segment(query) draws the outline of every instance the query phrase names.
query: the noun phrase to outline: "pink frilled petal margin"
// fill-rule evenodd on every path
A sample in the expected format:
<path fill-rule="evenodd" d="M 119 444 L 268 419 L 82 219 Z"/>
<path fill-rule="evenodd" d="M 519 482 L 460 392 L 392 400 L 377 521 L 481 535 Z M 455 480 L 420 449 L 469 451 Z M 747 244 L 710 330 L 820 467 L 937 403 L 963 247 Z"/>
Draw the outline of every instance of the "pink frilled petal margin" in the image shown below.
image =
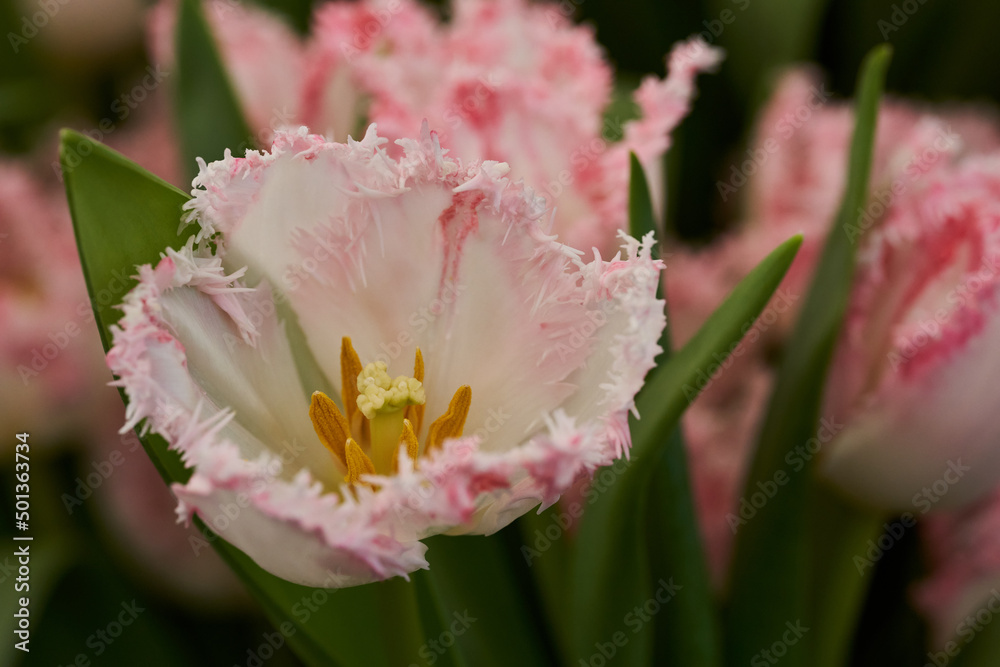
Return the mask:
<path fill-rule="evenodd" d="M 167 251 L 157 266 L 140 267 L 140 284 L 127 296 L 108 361 L 130 399 L 127 425 L 161 433 L 194 472 L 188 484 L 174 484 L 182 521 L 195 515 L 270 572 L 299 584 L 340 587 L 383 579 L 427 567 L 421 538 L 438 533 L 492 533 L 538 504 L 549 506 L 578 477 L 627 454 L 630 444 L 627 419 L 635 395 L 660 350 L 657 341 L 664 324 L 663 303 L 654 296 L 662 264 L 650 257 L 652 236 L 639 241 L 622 235 L 622 252 L 608 261 L 596 254 L 591 261 L 544 232 L 545 205 L 522 185 L 508 182 L 506 165 L 486 161 L 468 166 L 447 157 L 432 133 L 398 143 L 405 156 L 393 160 L 372 126 L 363 140 L 337 144 L 301 130 L 277 133 L 272 150 L 202 165 L 189 208 L 202 229 L 183 249 Z M 355 495 L 341 488 L 341 475 L 311 430 L 306 387 L 277 312 L 284 306 L 296 316 L 320 372 L 338 385 L 340 336 L 351 335 L 363 361 L 386 358 L 394 375 L 404 371 L 418 345 L 427 359 L 427 423 L 441 413 L 459 383 L 473 386 L 473 405 L 463 436 L 413 463 L 403 455 L 396 475 L 365 477 L 379 489 L 357 486 Z M 410 314 L 421 313 L 431 322 L 417 326 Z M 324 248 L 323 261 L 308 261 L 319 246 Z"/>

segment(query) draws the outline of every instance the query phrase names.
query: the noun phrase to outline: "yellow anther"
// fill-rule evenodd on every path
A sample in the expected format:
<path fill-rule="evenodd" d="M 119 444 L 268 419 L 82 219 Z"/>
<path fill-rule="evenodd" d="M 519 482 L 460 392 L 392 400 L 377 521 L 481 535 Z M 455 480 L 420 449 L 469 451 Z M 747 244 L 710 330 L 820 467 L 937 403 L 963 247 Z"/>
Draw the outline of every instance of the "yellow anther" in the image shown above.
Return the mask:
<path fill-rule="evenodd" d="M 471 388 L 464 384 L 455 393 L 449 405 L 447 412 L 432 423 L 429 428 L 426 440 L 425 453 L 429 452 L 438 447 L 448 438 L 456 438 L 461 436 L 471 403 Z"/>
<path fill-rule="evenodd" d="M 371 460 L 353 439 L 348 439 L 346 443 L 345 453 L 347 472 L 345 481 L 349 484 L 355 484 L 359 482 L 361 474 L 375 474 L 375 469 Z"/>
<path fill-rule="evenodd" d="M 359 356 L 352 346 L 351 337 L 342 337 L 341 362 L 341 390 L 342 400 L 348 424 L 352 426 L 361 440 L 367 441 L 369 434 L 369 427 L 367 421 L 358 417 L 359 413 L 357 406 L 357 379 L 363 368 Z"/>
<path fill-rule="evenodd" d="M 399 445 L 405 444 L 406 448 L 406 454 L 411 460 L 416 461 L 419 453 L 419 442 L 413 428 L 412 424 L 409 419 L 404 419 L 403 424 L 403 429 L 399 438 Z M 393 460 L 393 472 L 398 472 L 398 458 Z"/>
<path fill-rule="evenodd" d="M 419 404 L 425 401 L 424 389 L 421 382 L 415 378 L 402 376 L 393 379 L 389 376 L 385 362 L 369 363 L 357 377 L 357 407 L 369 420 L 373 420 L 379 412 L 397 411 L 411 404 Z"/>
<path fill-rule="evenodd" d="M 419 434 L 422 427 L 425 411 L 425 403 L 407 405 L 405 416 L 412 424 L 412 429 L 415 434 Z M 424 362 L 420 348 L 418 347 L 415 354 L 414 372 L 413 377 L 422 384 L 424 380 Z"/>
<path fill-rule="evenodd" d="M 315 432 L 323 444 L 334 454 L 341 465 L 346 467 L 345 447 L 347 441 L 351 436 L 351 431 L 347 420 L 332 399 L 322 392 L 317 391 L 313 393 L 309 410 L 309 415 L 312 421 Z"/>

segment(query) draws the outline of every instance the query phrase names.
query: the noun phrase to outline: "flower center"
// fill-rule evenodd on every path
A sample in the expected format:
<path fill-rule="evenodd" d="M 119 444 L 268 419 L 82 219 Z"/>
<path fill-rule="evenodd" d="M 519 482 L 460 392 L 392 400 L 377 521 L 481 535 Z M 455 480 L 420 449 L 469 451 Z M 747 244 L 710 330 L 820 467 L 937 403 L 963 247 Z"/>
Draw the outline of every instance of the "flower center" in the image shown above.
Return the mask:
<path fill-rule="evenodd" d="M 399 376 L 392 380 L 385 362 L 375 362 L 363 367 L 349 337 L 343 337 L 341 352 L 341 395 L 344 412 L 325 393 L 317 391 L 312 396 L 309 412 L 317 436 L 332 454 L 347 483 L 353 485 L 359 482 L 361 475 L 370 474 L 390 475 L 396 472 L 400 454 L 416 462 L 421 452 L 419 436 L 423 425 L 425 402 L 423 357 L 420 349 L 416 350 L 413 377 Z M 471 402 L 471 387 L 464 385 L 455 392 L 446 412 L 429 426 L 422 453 L 433 451 L 447 439 L 461 437 Z"/>

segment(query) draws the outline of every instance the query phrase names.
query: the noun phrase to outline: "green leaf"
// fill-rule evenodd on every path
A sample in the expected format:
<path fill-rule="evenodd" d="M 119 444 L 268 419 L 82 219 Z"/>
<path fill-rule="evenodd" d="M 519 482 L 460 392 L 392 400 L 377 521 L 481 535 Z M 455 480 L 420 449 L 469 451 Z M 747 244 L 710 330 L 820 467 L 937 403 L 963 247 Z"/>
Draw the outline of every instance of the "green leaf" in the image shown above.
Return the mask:
<path fill-rule="evenodd" d="M 653 208 L 650 191 L 645 173 L 637 157 L 634 152 L 630 152 L 629 216 L 629 234 L 638 240 L 650 231 L 655 232 L 657 239 L 661 237 Z"/>
<path fill-rule="evenodd" d="M 516 525 L 519 529 L 521 542 L 518 550 L 532 576 L 546 624 L 550 629 L 550 635 L 565 663 L 569 662 L 572 652 L 572 630 L 566 608 L 570 589 L 569 572 L 572 538 L 567 533 L 586 503 L 570 502 L 568 506 L 563 503 L 555 504 L 540 514 L 529 512 L 518 519 Z"/>
<path fill-rule="evenodd" d="M 573 588 L 569 610 L 574 631 L 574 663 L 578 657 L 586 660 L 601 648 L 594 642 L 614 643 L 615 633 L 623 632 L 627 642 L 616 649 L 616 665 L 648 665 L 653 654 L 653 632 L 635 609 L 661 592 L 661 598 L 669 596 L 666 587 L 650 580 L 651 569 L 644 539 L 647 528 L 647 488 L 659 468 L 658 461 L 685 408 L 698 392 L 694 387 L 700 373 L 734 350 L 779 285 L 801 244 L 801 237 L 794 237 L 774 250 L 736 288 L 687 344 L 651 374 L 636 403 L 642 419 L 633 424 L 631 462 L 620 461 L 598 473 L 590 490 L 596 499 L 581 519 L 572 571 Z M 692 586 L 686 591 L 700 596 L 701 583 L 675 580 L 674 584 Z M 686 593 L 682 588 L 677 594 L 677 600 Z M 661 606 L 668 609 L 676 599 Z M 706 619 L 699 613 L 696 623 Z M 655 623 L 667 622 L 655 616 Z M 699 639 L 694 645 L 705 646 Z M 669 622 L 683 622 L 675 617 Z"/>
<path fill-rule="evenodd" d="M 810 629 L 804 641 L 781 660 L 788 665 L 838 665 L 846 658 L 852 625 L 867 580 L 857 574 L 851 554 L 863 553 L 862 544 L 877 531 L 881 517 L 848 507 L 814 482 L 815 456 L 794 453 L 808 442 L 826 443 L 837 429 L 837 415 L 826 415 L 820 422 L 820 400 L 826 374 L 848 302 L 855 258 L 850 229 L 866 200 L 878 104 L 890 55 L 889 48 L 879 47 L 867 57 L 859 79 L 856 125 L 851 147 L 846 190 L 789 347 L 785 355 L 744 491 L 744 498 L 762 492 L 771 498 L 738 530 L 734 553 L 727 631 L 728 665 L 744 665 L 786 633 L 786 623 L 802 622 Z M 817 552 L 822 538 L 836 551 Z"/>
<path fill-rule="evenodd" d="M 181 0 L 178 11 L 176 41 L 175 112 L 181 140 L 181 157 L 187 180 L 192 180 L 198 173 L 196 158 L 200 157 L 209 162 L 222 159 L 226 148 L 231 149 L 234 155 L 242 155 L 245 150 L 255 148 L 256 140 L 244 117 L 241 107 L 225 69 L 203 12 L 200 0 Z"/>
<path fill-rule="evenodd" d="M 504 544 L 505 538 L 514 531 L 510 528 L 489 537 L 477 536 L 437 536 L 426 539 L 429 571 L 416 574 L 428 581 L 439 604 L 443 626 L 449 630 L 455 627 L 455 647 L 464 660 L 455 663 L 487 667 L 504 667 L 508 665 L 543 666 L 551 664 L 539 624 L 534 622 L 534 610 L 524 585 L 527 578 L 519 577 L 520 555 L 511 554 Z"/>
<path fill-rule="evenodd" d="M 61 133 L 60 158 L 83 267 L 105 350 L 111 342 L 109 328 L 121 315 L 112 307 L 134 283 L 130 277 L 136 264 L 156 263 L 165 247 L 179 248 L 193 230 L 185 228 L 177 232 L 186 195 L 106 147 L 70 130 Z M 400 579 L 343 590 L 313 589 L 292 584 L 267 573 L 237 549 L 204 530 L 209 541 L 243 581 L 296 652 L 311 665 L 341 665 L 345 667 L 387 667 L 414 660 L 424 636 L 417 620 L 417 605 L 413 588 Z M 167 482 L 185 482 L 188 476 L 175 452 L 167 450 L 162 438 L 149 435 L 141 440 Z M 392 642 L 383 640 L 383 624 L 376 619 L 389 619 Z"/>

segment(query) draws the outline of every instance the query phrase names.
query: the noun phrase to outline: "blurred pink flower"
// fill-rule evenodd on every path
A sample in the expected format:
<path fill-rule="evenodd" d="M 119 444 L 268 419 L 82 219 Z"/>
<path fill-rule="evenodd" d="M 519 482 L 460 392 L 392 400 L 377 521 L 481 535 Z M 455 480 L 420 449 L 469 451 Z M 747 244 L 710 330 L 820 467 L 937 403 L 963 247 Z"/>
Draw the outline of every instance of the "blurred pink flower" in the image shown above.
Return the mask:
<path fill-rule="evenodd" d="M 344 130 L 346 116 L 356 125 L 360 106 L 367 99 L 367 120 L 378 124 L 380 132 L 391 139 L 417 135 L 425 118 L 440 135 L 443 148 L 462 160 L 492 159 L 512 164 L 511 180 L 524 179 L 554 208 L 552 230 L 571 246 L 614 251 L 616 230 L 626 227 L 628 150 L 635 150 L 650 174 L 657 205 L 662 205 L 660 160 L 669 146 L 669 133 L 688 112 L 696 74 L 715 67 L 722 52 L 696 40 L 677 46 L 670 58 L 670 77 L 665 81 L 649 77 L 635 94 L 643 119 L 636 121 L 602 117 L 611 100 L 612 72 L 589 28 L 574 26 L 557 5 L 516 0 L 456 0 L 452 22 L 439 26 L 421 6 L 408 2 L 332 4 L 319 11 L 312 49 L 322 55 L 313 59 L 302 120 L 311 127 Z"/>
<path fill-rule="evenodd" d="M 399 142 L 404 157 L 390 158 L 372 127 L 361 142 L 333 143 L 304 131 L 278 133 L 272 151 L 203 165 L 190 207 L 201 232 L 187 246 L 140 270 L 141 284 L 128 295 L 109 361 L 130 398 L 127 428 L 141 422 L 165 436 L 196 472 L 186 485 L 175 485 L 181 518 L 198 513 L 213 529 L 277 576 L 308 585 L 347 586 L 404 574 L 427 566 L 421 538 L 438 533 L 492 533 L 538 504 L 550 505 L 580 475 L 612 461 L 629 450 L 627 416 L 645 373 L 652 367 L 663 320 L 662 303 L 654 297 L 661 264 L 650 258 L 651 237 L 640 242 L 623 236 L 620 256 L 589 261 L 543 232 L 544 202 L 506 178 L 507 166 L 489 161 L 466 166 L 445 156 L 432 133 Z M 277 305 L 288 308 L 304 335 L 308 353 L 294 353 Z M 417 355 L 413 376 L 388 379 L 386 364 L 399 373 Z M 211 237 L 219 252 L 192 244 Z M 343 396 L 338 407 L 317 389 Z"/>
<path fill-rule="evenodd" d="M 111 413 L 119 400 L 113 390 L 102 385 L 112 379 L 101 359 L 101 348 L 79 262 L 71 224 L 61 190 L 44 186 L 21 164 L 0 164 L 0 318 L 4 333 L 0 346 L 3 361 L 0 382 L 0 423 L 31 431 L 39 440 L 52 442 L 107 427 L 117 418 Z M 109 300 L 124 294 L 124 282 L 116 294 L 111 286 L 98 286 Z"/>
<path fill-rule="evenodd" d="M 62 188 L 55 183 L 45 183 L 28 170 L 27 163 L 0 163 L 0 325 L 4 331 L 0 346 L 0 424 L 28 433 L 37 451 L 50 451 L 57 445 L 73 446 L 82 462 L 76 484 L 60 493 L 61 504 L 71 516 L 82 510 L 86 503 L 97 503 L 94 513 L 98 521 L 108 528 L 128 560 L 144 574 L 153 573 L 162 591 L 199 602 L 230 603 L 239 589 L 236 581 L 214 553 L 197 559 L 183 530 L 162 530 L 162 521 L 170 516 L 171 503 L 168 491 L 148 485 L 158 475 L 133 434 L 116 435 L 126 411 L 111 381 L 78 256 L 73 231 Z M 93 286 L 96 300 L 103 304 L 122 299 L 133 269 L 124 265 L 110 284 Z"/>
<path fill-rule="evenodd" d="M 724 171 L 718 185 L 721 198 L 741 217 L 735 228 L 702 250 L 672 249 L 664 275 L 674 344 L 683 344 L 753 266 L 780 242 L 799 232 L 805 241 L 777 295 L 738 347 L 739 356 L 708 370 L 691 390 L 705 389 L 685 415 L 682 421 L 691 453 L 693 482 L 699 498 L 698 509 L 717 584 L 722 584 L 733 528 L 726 518 L 737 514 L 740 488 L 772 380 L 775 362 L 791 330 L 837 208 L 843 187 L 852 120 L 849 108 L 831 101 L 819 78 L 808 70 L 794 70 L 782 77 L 771 100 L 761 113 L 750 149 Z M 878 253 L 874 218 L 882 218 L 886 206 L 904 218 L 916 196 L 932 178 L 944 179 L 972 155 L 1000 148 L 1000 134 L 989 116 L 958 107 L 944 109 L 936 116 L 898 101 L 883 102 L 877 134 L 872 181 L 874 201 L 865 211 L 873 216 L 872 224 L 846 230 L 862 248 L 862 268 Z M 844 349 L 833 364 L 832 392 L 837 392 L 847 367 L 860 369 L 860 358 L 849 359 Z M 892 487 L 886 480 L 896 479 L 897 466 L 885 466 L 868 478 L 869 483 Z M 824 412 L 844 422 L 846 407 L 828 404 Z M 875 342 L 871 336 L 855 334 L 855 345 L 862 347 Z M 912 267 L 893 274 L 896 282 L 904 272 L 915 281 L 921 273 Z M 957 197 L 969 187 L 954 181 Z M 947 454 L 935 474 L 939 477 L 947 467 Z M 855 326 L 868 320 L 855 311 Z M 894 185 L 903 195 L 886 196 Z M 861 309 L 856 294 L 852 309 Z M 878 313 L 883 303 L 867 312 Z"/>
<path fill-rule="evenodd" d="M 823 458 L 823 472 L 851 495 L 881 508 L 904 509 L 912 506 L 914 494 L 938 481 L 954 465 L 969 467 L 941 500 L 941 505 L 954 507 L 978 498 L 995 486 L 1000 470 L 1000 421 L 996 416 L 1000 403 L 992 383 L 1000 368 L 1000 319 L 996 292 L 1000 281 L 1000 154 L 966 157 L 957 164 L 928 173 L 920 184 L 899 192 L 878 227 L 869 232 L 860 261 L 843 335 L 833 364 L 824 411 L 847 423 Z"/>
<path fill-rule="evenodd" d="M 269 11 L 231 0 L 212 0 L 204 3 L 205 14 L 218 46 L 219 52 L 247 121 L 255 135 L 247 143 L 265 143 L 270 140 L 272 131 L 287 124 L 295 123 L 299 113 L 297 102 L 307 61 L 302 42 L 289 26 Z M 174 48 L 177 0 L 162 0 L 149 12 L 148 23 L 150 55 L 153 62 L 168 71 L 175 71 Z"/>
<path fill-rule="evenodd" d="M 410 0 L 374 0 L 326 3 L 316 10 L 312 35 L 303 45 L 278 19 L 263 11 L 216 1 L 204 3 L 224 61 L 232 72 L 236 90 L 258 139 L 277 127 L 302 124 L 339 142 L 360 134 L 369 123 L 377 123 L 380 134 L 392 140 L 418 135 L 426 119 L 450 155 L 468 162 L 493 159 L 512 165 L 511 179 L 530 183 L 552 208 L 551 230 L 570 245 L 613 254 L 617 248 L 616 232 L 627 225 L 628 151 L 635 151 L 649 173 L 655 204 L 663 210 L 661 159 L 670 145 L 669 134 L 688 112 L 697 73 L 715 68 L 722 52 L 696 39 L 677 46 L 669 59 L 670 76 L 665 80 L 648 77 L 634 96 L 642 118 L 632 121 L 602 116 L 611 101 L 612 71 L 589 28 L 572 25 L 561 5 L 513 0 L 455 0 L 453 20 L 444 25 L 425 7 Z M 151 16 L 154 59 L 166 63 L 172 62 L 174 0 L 162 0 Z M 390 144 L 389 155 L 399 157 L 399 150 Z"/>

